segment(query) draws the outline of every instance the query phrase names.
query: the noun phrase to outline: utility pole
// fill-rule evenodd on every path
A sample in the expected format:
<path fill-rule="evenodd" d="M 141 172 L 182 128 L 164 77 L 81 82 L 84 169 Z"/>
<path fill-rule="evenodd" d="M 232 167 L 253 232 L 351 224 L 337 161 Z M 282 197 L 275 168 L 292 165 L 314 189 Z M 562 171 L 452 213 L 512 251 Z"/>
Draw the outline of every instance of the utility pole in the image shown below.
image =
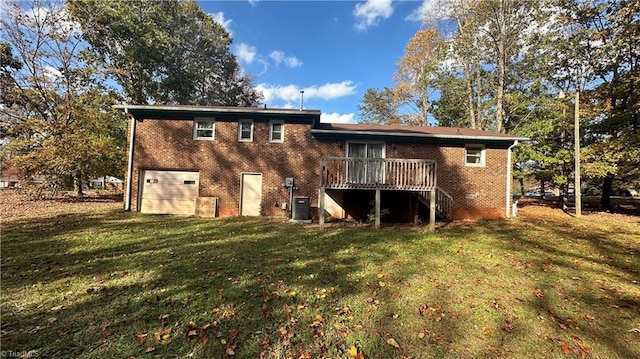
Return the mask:
<path fill-rule="evenodd" d="M 575 209 L 575 214 L 576 218 L 581 217 L 581 195 L 580 162 L 580 140 L 579 117 L 579 89 L 576 89 L 575 100 L 574 128 L 574 132 L 575 142 L 574 146 L 575 154 L 574 153 L 575 160 L 575 182 L 574 187 Z"/>

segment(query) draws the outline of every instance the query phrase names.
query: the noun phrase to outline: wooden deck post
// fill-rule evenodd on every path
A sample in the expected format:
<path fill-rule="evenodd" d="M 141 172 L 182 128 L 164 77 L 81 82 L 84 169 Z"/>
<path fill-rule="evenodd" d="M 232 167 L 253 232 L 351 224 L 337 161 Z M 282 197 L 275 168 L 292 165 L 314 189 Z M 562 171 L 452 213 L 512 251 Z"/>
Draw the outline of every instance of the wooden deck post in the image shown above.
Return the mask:
<path fill-rule="evenodd" d="M 380 200 L 381 194 L 379 189 L 376 189 L 375 194 L 375 228 L 378 229 L 380 228 Z"/>
<path fill-rule="evenodd" d="M 414 198 L 415 205 L 414 207 L 416 208 L 412 208 L 413 214 L 414 215 L 413 217 L 414 225 L 418 225 L 419 223 L 419 202 L 417 198 Z"/>
<path fill-rule="evenodd" d="M 436 199 L 436 192 L 435 188 L 434 188 L 430 190 L 429 195 L 430 201 L 429 216 L 429 230 L 433 232 L 435 231 Z"/>
<path fill-rule="evenodd" d="M 321 186 L 320 190 L 318 210 L 319 219 L 319 223 L 322 227 L 323 226 L 325 221 L 325 195 L 326 191 L 324 186 Z"/>

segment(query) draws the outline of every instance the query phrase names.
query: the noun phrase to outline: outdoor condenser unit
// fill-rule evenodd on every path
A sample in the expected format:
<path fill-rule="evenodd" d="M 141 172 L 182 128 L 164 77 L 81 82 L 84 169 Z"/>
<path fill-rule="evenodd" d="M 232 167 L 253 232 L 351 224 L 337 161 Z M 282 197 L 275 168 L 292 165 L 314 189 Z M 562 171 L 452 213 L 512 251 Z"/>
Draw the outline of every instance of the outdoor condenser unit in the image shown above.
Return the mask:
<path fill-rule="evenodd" d="M 292 220 L 310 220 L 310 197 L 293 197 L 292 214 Z"/>

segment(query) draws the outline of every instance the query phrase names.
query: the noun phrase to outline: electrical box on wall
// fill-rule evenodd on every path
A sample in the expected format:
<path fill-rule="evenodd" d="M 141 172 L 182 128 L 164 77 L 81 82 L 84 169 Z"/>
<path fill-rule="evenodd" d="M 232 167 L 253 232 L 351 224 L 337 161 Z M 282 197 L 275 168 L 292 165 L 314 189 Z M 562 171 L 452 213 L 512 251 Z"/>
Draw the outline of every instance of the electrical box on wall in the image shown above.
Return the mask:
<path fill-rule="evenodd" d="M 288 177 L 284 179 L 286 180 L 285 181 L 284 186 L 287 187 L 294 187 L 294 178 L 292 177 Z"/>

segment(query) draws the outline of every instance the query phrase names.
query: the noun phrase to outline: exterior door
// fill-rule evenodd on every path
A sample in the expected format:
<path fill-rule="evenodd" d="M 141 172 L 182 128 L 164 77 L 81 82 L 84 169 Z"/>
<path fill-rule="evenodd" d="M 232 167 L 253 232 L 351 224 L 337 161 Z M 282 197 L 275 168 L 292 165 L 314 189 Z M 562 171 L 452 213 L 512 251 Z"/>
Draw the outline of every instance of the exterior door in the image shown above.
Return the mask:
<path fill-rule="evenodd" d="M 198 196 L 199 182 L 199 172 L 175 171 L 145 170 L 143 176 L 140 213 L 194 215 L 196 206 L 196 200 Z"/>
<path fill-rule="evenodd" d="M 352 158 L 358 158 L 363 160 L 355 160 L 347 162 L 347 178 L 350 183 L 384 183 L 384 166 L 382 162 L 367 160 L 370 159 L 380 159 L 384 158 L 384 143 L 348 143 L 347 148 L 347 157 Z"/>
<path fill-rule="evenodd" d="M 240 214 L 243 216 L 261 216 L 262 185 L 262 174 L 252 173 L 241 173 L 241 197 Z"/>

